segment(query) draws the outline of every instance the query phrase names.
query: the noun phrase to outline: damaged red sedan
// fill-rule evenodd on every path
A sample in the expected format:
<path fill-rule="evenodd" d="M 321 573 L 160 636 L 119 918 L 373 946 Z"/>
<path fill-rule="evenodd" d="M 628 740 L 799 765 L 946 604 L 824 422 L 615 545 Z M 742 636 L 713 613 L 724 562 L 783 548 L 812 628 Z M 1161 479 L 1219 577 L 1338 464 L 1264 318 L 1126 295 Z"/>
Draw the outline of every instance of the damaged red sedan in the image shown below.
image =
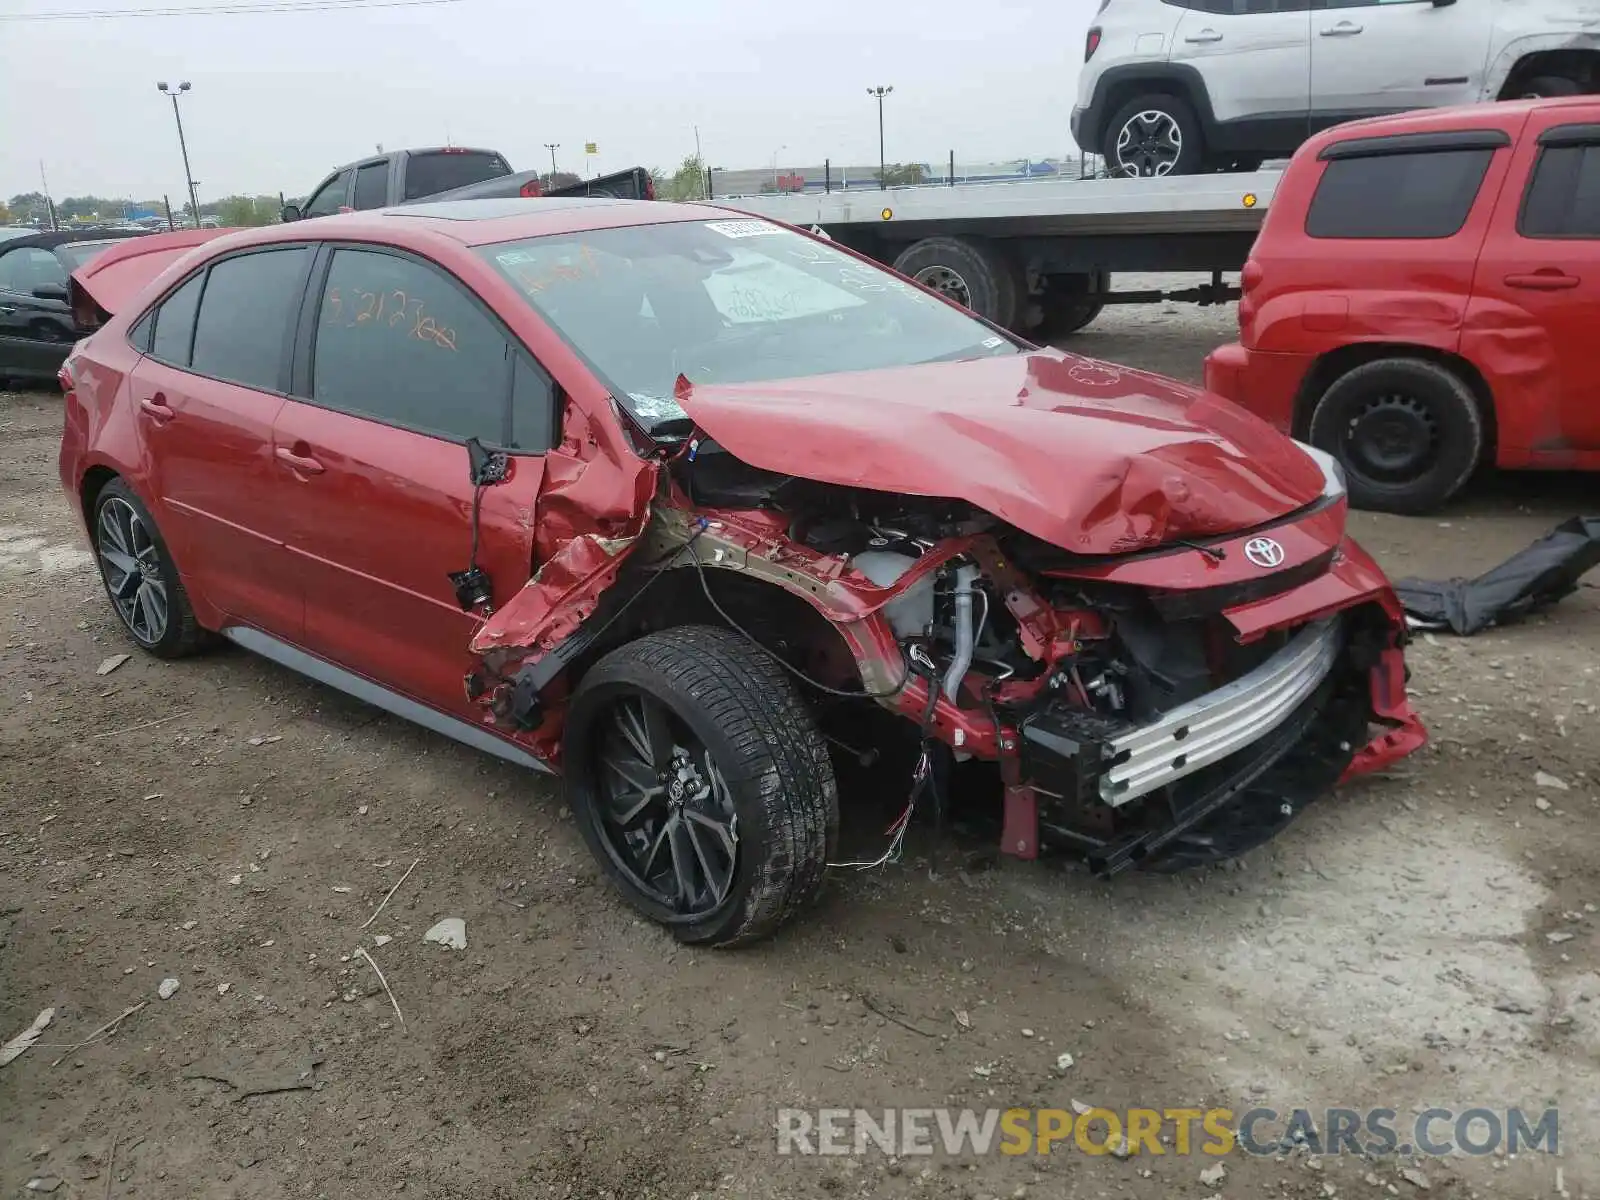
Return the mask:
<path fill-rule="evenodd" d="M 837 854 L 841 776 L 872 747 L 904 748 L 906 797 L 881 849 L 891 858 L 917 805 L 938 808 L 939 777 L 951 762 L 988 762 L 1004 853 L 1072 849 L 1105 875 L 1136 866 L 1170 870 L 1233 856 L 1271 837 L 1342 778 L 1409 754 L 1425 737 L 1406 700 L 1402 613 L 1381 571 L 1345 534 L 1346 496 L 1337 465 L 1214 396 L 1141 372 L 1027 345 L 914 284 L 810 234 L 706 206 L 546 199 L 420 205 L 206 237 L 148 238 L 110 252 L 75 278 L 75 312 L 102 325 L 68 359 L 61 481 L 84 521 L 112 603 L 134 641 L 158 657 L 183 656 L 219 636 L 448 735 L 526 766 L 558 770 L 588 845 L 627 901 L 686 940 L 725 945 L 766 935 L 816 894 Z"/>

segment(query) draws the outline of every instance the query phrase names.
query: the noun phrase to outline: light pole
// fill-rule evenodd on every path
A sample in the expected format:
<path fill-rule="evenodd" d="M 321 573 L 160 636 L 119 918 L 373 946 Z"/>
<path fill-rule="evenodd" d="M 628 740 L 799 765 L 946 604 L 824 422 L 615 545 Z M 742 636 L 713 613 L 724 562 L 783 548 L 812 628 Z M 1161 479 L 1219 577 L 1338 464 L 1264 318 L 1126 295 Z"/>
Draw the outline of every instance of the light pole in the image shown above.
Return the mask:
<path fill-rule="evenodd" d="M 552 184 L 554 175 L 557 171 L 556 152 L 560 145 L 559 143 L 545 143 L 544 146 L 550 152 L 552 168 Z"/>
<path fill-rule="evenodd" d="M 884 98 L 894 90 L 892 86 L 868 87 L 868 95 L 876 98 L 878 110 L 878 120 L 880 140 L 880 189 L 887 188 L 886 173 L 886 159 L 884 145 Z"/>
<path fill-rule="evenodd" d="M 195 227 L 200 228 L 200 219 L 194 181 L 191 172 L 178 102 L 179 96 L 191 90 L 191 84 L 186 81 L 180 82 L 175 89 L 170 89 L 167 82 L 157 82 L 158 91 L 168 95 L 172 102 L 184 165 L 186 183 L 189 194 Z"/>
<path fill-rule="evenodd" d="M 780 190 L 779 183 L 778 157 L 780 153 L 787 149 L 786 145 L 782 145 L 774 150 L 772 157 L 772 168 L 773 186 L 775 194 Z"/>

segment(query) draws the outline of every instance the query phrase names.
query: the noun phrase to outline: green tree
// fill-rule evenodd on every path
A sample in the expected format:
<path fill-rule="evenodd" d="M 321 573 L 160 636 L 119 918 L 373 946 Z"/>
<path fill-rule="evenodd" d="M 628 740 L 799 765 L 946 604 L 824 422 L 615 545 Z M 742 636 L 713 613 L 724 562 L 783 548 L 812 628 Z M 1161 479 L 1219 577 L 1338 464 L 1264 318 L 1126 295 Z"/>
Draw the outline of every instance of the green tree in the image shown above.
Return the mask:
<path fill-rule="evenodd" d="M 0 225 L 9 225 L 12 221 L 12 215 L 9 207 L 4 203 L 0 201 Z"/>
<path fill-rule="evenodd" d="M 656 194 L 659 199 L 677 201 L 705 199 L 705 170 L 703 161 L 699 156 L 691 155 L 686 157 L 670 177 L 659 171 L 651 171 L 656 185 Z"/>
<path fill-rule="evenodd" d="M 16 220 L 23 221 L 36 220 L 48 220 L 48 207 L 46 198 L 40 191 L 16 194 L 10 198 L 7 205 Z"/>
<path fill-rule="evenodd" d="M 875 177 L 889 187 L 908 186 L 926 183 L 927 173 L 924 164 L 888 164 L 882 172 L 873 173 Z"/>

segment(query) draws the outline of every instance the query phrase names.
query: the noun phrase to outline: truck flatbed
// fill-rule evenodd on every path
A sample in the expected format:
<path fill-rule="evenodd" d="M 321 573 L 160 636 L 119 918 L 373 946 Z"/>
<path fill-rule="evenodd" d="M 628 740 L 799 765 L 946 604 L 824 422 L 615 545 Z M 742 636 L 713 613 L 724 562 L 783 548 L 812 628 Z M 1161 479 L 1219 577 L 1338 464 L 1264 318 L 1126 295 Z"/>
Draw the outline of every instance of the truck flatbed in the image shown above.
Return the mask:
<path fill-rule="evenodd" d="M 1058 179 L 847 190 L 717 198 L 719 206 L 822 231 L 829 237 L 942 292 L 992 322 L 1040 340 L 1064 336 L 1087 326 L 1106 305 L 1174 300 L 1216 305 L 1237 298 L 1239 292 L 1222 277 L 1243 267 L 1280 180 L 1281 168 L 1250 173 L 1131 179 Z M 1113 272 L 1206 272 L 1211 281 L 1177 291 L 1113 291 Z"/>

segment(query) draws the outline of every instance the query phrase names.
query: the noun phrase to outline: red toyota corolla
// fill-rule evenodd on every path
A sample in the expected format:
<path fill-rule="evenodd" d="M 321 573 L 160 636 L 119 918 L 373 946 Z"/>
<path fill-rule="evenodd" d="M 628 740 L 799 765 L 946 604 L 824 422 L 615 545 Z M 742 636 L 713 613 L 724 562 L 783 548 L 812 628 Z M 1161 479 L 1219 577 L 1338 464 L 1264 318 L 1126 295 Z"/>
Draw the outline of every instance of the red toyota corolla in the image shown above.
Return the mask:
<path fill-rule="evenodd" d="M 949 761 L 989 760 L 1004 852 L 1030 858 L 1044 845 L 1074 849 L 1106 875 L 1134 865 L 1170 869 L 1235 855 L 1270 837 L 1344 776 L 1409 754 L 1425 737 L 1406 702 L 1402 612 L 1381 572 L 1345 534 L 1346 498 L 1336 466 L 1225 402 L 1157 376 L 1033 347 L 821 238 L 709 207 L 590 200 L 499 200 L 416 206 L 213 236 L 205 231 L 130 241 L 74 277 L 75 312 L 97 328 L 66 363 L 62 483 L 86 525 L 112 603 L 136 643 L 162 658 L 192 653 L 218 635 L 445 734 L 532 768 L 557 769 L 590 848 L 628 901 L 685 940 L 725 944 L 763 936 L 816 894 L 836 854 L 841 779 L 862 760 L 904 751 L 906 801 L 874 859 L 892 860 L 914 809 L 938 806 Z"/>

